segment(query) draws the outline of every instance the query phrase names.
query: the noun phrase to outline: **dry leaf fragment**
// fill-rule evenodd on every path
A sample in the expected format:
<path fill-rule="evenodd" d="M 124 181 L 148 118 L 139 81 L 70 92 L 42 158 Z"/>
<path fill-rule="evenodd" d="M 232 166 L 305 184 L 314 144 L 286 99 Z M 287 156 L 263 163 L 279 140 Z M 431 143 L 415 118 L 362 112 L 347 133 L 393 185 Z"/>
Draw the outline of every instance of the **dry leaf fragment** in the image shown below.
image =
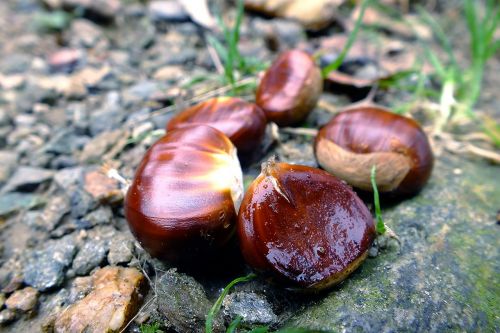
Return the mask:
<path fill-rule="evenodd" d="M 318 30 L 326 27 L 334 20 L 335 14 L 338 6 L 342 4 L 345 0 L 310 0 L 306 1 L 302 0 L 245 0 L 245 8 L 253 11 L 260 12 L 264 14 L 274 16 L 296 20 L 309 30 Z"/>
<path fill-rule="evenodd" d="M 371 86 L 380 80 L 384 79 L 401 72 L 413 69 L 417 62 L 418 50 L 407 43 L 382 37 L 376 38 L 372 36 L 360 35 L 352 46 L 339 70 L 331 72 L 328 76 L 326 80 L 331 83 L 360 88 L 365 88 Z M 322 40 L 320 46 L 320 51 L 323 55 L 321 58 L 322 63 L 326 64 L 332 61 L 339 55 L 347 41 L 347 35 L 339 34 Z M 430 68 L 428 66 L 424 66 L 423 70 L 428 72 Z"/>
<path fill-rule="evenodd" d="M 416 39 L 414 38 L 429 40 L 432 36 L 432 32 L 430 28 L 418 20 L 417 16 L 408 14 L 400 17 L 400 19 L 392 17 L 378 8 L 368 7 L 366 10 L 362 20 L 363 25 L 377 28 L 395 35 L 397 35 L 407 39 Z M 360 14 L 360 5 L 354 9 L 348 22 L 346 25 L 348 30 L 352 30 Z"/>
<path fill-rule="evenodd" d="M 181 5 L 182 5 L 193 21 L 210 30 L 217 30 L 217 26 L 216 21 L 210 12 L 208 7 L 207 0 L 178 0 Z"/>

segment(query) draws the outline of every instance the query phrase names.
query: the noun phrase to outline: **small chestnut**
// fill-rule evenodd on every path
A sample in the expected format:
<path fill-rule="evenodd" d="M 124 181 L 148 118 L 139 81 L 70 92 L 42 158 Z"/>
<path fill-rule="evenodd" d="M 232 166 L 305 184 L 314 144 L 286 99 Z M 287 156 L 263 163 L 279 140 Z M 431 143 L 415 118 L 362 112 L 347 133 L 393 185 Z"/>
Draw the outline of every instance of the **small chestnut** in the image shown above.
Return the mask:
<path fill-rule="evenodd" d="M 315 141 L 315 152 L 319 165 L 324 169 L 355 187 L 367 191 L 371 191 L 370 173 L 373 165 L 377 167 L 376 183 L 379 191 L 407 195 L 415 193 L 421 189 L 429 179 L 433 166 L 433 154 L 426 135 L 418 124 L 414 120 L 393 113 L 379 106 L 359 106 L 340 113 L 332 118 L 330 122 L 320 129 Z"/>
<path fill-rule="evenodd" d="M 263 164 L 262 172 L 250 186 L 242 202 L 239 213 L 237 229 L 242 252 L 248 264 L 257 270 L 266 272 L 292 287 L 320 290 L 340 282 L 359 266 L 366 257 L 369 249 L 376 235 L 373 219 L 368 209 L 349 186 L 325 171 L 307 166 L 279 163 L 271 160 Z"/>
<path fill-rule="evenodd" d="M 237 147 L 239 155 L 249 155 L 254 152 L 262 140 L 264 136 L 267 120 L 265 114 L 257 105 L 250 103 L 238 98 L 228 97 L 216 97 L 200 103 L 189 108 L 181 112 L 171 119 L 167 126 L 167 131 L 195 124 L 202 124 L 214 127 L 224 133 L 233 143 Z"/>
<path fill-rule="evenodd" d="M 280 126 L 296 125 L 303 121 L 315 107 L 323 89 L 323 81 L 320 70 L 310 55 L 303 51 L 299 50 L 291 50 L 281 54 L 265 73 L 258 87 L 256 95 L 256 102 L 264 111 L 269 121 L 274 122 Z"/>
<path fill-rule="evenodd" d="M 233 144 L 223 133 L 211 127 L 201 125 L 180 128 L 169 132 L 155 143 L 147 152 L 140 164 L 125 199 L 125 215 L 131 230 L 142 246 L 153 256 L 172 261 L 182 261 L 195 260 L 223 246 L 229 239 L 234 231 L 237 211 L 243 192 L 242 171 Z"/>

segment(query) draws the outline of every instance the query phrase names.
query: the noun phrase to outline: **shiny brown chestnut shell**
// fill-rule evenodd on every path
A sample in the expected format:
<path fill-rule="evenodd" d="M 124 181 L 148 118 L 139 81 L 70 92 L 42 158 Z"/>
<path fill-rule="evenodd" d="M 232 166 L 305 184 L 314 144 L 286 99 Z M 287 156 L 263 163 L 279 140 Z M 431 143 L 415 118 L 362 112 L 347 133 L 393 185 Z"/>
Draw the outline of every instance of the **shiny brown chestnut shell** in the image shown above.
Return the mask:
<path fill-rule="evenodd" d="M 306 118 L 315 107 L 323 89 L 323 81 L 320 70 L 310 55 L 300 50 L 291 50 L 281 54 L 272 64 L 265 73 L 258 87 L 256 95 L 256 102 L 265 112 L 268 120 L 274 122 L 280 126 L 285 126 L 296 125 L 305 120 Z"/>
<path fill-rule="evenodd" d="M 239 98 L 229 97 L 216 97 L 197 104 L 181 112 L 171 119 L 166 128 L 168 132 L 174 129 L 192 125 L 207 125 L 216 128 L 225 134 L 231 140 L 238 150 L 239 154 L 247 155 L 252 153 L 256 150 L 263 139 L 267 122 L 265 114 L 257 105 L 245 101 Z"/>
<path fill-rule="evenodd" d="M 263 171 L 251 185 L 245 195 L 240 208 L 237 228 L 242 252 L 248 264 L 260 271 L 266 272 L 292 287 L 320 290 L 340 282 L 359 266 L 366 257 L 369 249 L 376 235 L 372 216 L 365 205 L 348 185 L 323 170 L 310 167 L 270 161 L 263 165 Z"/>
<path fill-rule="evenodd" d="M 370 176 L 372 166 L 376 164 L 376 180 L 379 191 L 407 195 L 415 193 L 421 189 L 429 179 L 433 166 L 433 154 L 426 135 L 418 124 L 413 120 L 393 113 L 379 106 L 361 106 L 345 111 L 333 117 L 331 121 L 321 128 L 315 140 L 315 152 L 319 165 L 324 169 L 355 187 L 367 191 L 372 191 Z"/>
<path fill-rule="evenodd" d="M 236 213 L 243 193 L 242 173 L 234 146 L 223 133 L 209 126 L 191 126 L 170 131 L 148 150 L 140 164 L 125 199 L 125 215 L 131 230 L 142 246 L 153 256 L 173 261 L 183 261 L 197 259 L 214 252 L 228 241 L 234 230 L 236 219 Z"/>

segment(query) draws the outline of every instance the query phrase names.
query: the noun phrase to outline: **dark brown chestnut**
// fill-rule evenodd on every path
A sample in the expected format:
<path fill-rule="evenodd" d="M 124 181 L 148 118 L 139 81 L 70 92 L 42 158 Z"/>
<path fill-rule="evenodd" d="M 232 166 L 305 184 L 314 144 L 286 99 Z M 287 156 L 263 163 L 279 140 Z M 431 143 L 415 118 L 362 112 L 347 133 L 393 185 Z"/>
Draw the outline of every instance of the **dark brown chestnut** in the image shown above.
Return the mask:
<path fill-rule="evenodd" d="M 248 264 L 258 270 L 269 273 L 292 287 L 320 290 L 340 282 L 359 266 L 366 257 L 369 249 L 376 235 L 373 219 L 368 209 L 349 186 L 325 171 L 307 166 L 279 163 L 271 160 L 263 164 L 262 172 L 250 186 L 242 202 L 239 213 L 237 229 L 242 252 Z"/>
<path fill-rule="evenodd" d="M 221 247 L 227 242 L 234 231 L 237 210 L 243 193 L 242 171 L 233 144 L 223 133 L 211 127 L 202 125 L 181 128 L 169 132 L 152 146 L 145 155 L 138 168 L 125 200 L 125 214 L 131 230 L 142 246 L 153 256 L 173 261 L 193 260 L 214 252 L 213 250 Z"/>
<path fill-rule="evenodd" d="M 223 132 L 231 140 L 238 150 L 239 154 L 247 155 L 254 152 L 262 140 L 264 136 L 267 120 L 265 114 L 257 105 L 250 103 L 238 98 L 228 97 L 216 97 L 200 103 L 189 108 L 181 112 L 171 119 L 167 126 L 167 131 L 195 124 L 199 125 L 202 124 L 211 126 Z"/>
<path fill-rule="evenodd" d="M 429 179 L 433 166 L 433 154 L 426 135 L 418 124 L 414 120 L 393 113 L 388 110 L 378 106 L 359 106 L 340 113 L 332 118 L 330 122 L 320 129 L 315 141 L 315 152 L 318 162 L 323 169 L 344 180 L 353 186 L 366 191 L 372 191 L 372 186 L 370 180 L 370 174 L 373 164 L 377 167 L 376 181 L 379 191 L 406 195 L 415 193 L 421 189 Z"/>
<path fill-rule="evenodd" d="M 265 112 L 268 120 L 274 122 L 280 126 L 285 126 L 296 125 L 303 121 L 315 107 L 323 89 L 323 81 L 320 70 L 310 55 L 300 50 L 291 50 L 282 54 L 276 59 L 265 73 L 258 87 L 256 95 L 256 102 Z"/>

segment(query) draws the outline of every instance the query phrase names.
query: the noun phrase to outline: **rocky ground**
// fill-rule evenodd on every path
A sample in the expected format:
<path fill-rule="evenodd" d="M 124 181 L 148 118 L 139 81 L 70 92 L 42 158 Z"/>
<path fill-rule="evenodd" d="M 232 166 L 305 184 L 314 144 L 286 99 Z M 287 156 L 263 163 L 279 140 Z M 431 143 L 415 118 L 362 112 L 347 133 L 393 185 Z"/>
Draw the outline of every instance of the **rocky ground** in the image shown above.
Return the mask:
<path fill-rule="evenodd" d="M 46 0 L 46 4 L 71 8 L 82 5 L 87 11 L 62 17 L 62 27 L 50 32 L 59 21 L 53 17 L 47 23 L 46 8 L 38 0 L 4 0 L 0 5 L 0 332 L 81 332 L 88 324 L 96 332 L 117 331 L 134 316 L 126 330 L 134 332 L 144 323 L 158 323 L 165 332 L 201 332 L 207 313 L 223 287 L 232 279 L 250 272 L 239 257 L 206 272 L 186 272 L 149 257 L 130 234 L 123 213 L 123 185 L 101 172 L 104 163 L 130 178 L 147 148 L 159 136 L 169 118 L 198 93 L 214 90 L 214 84 L 189 82 L 198 77 L 213 77 L 217 70 L 205 42 L 206 30 L 191 20 L 187 12 L 174 1 L 160 2 L 120 1 Z M 384 206 L 383 215 L 402 241 L 400 249 L 395 242 L 373 248 L 369 260 L 343 284 L 319 296 L 292 293 L 261 279 L 237 286 L 224 301 L 222 314 L 214 322 L 218 330 L 240 314 L 246 327 L 263 325 L 312 328 L 346 332 L 453 331 L 499 332 L 500 271 L 498 210 L 500 206 L 500 168 L 485 161 L 441 152 L 438 156 L 433 176 L 423 191 L 412 199 Z M 313 47 L 341 28 L 334 26 L 319 33 L 306 32 L 299 22 L 248 14 L 242 26 L 240 52 L 266 63 L 280 50 L 296 46 Z M 310 136 L 282 133 L 278 144 L 269 133 L 260 160 L 276 153 L 281 160 L 316 166 Z M 500 62 L 498 56 L 486 70 L 485 87 L 479 106 L 492 116 L 500 114 L 496 92 Z M 333 105 L 339 107 L 350 102 L 349 96 L 341 91 L 326 94 L 305 125 L 313 128 L 330 120 Z M 244 169 L 247 183 L 259 172 L 260 159 Z M 405 96 L 377 93 L 379 101 L 391 102 Z M 460 35 L 465 29 L 459 23 L 450 35 Z M 234 10 L 218 0 L 218 7 Z M 406 42 L 413 36 L 400 36 L 399 40 Z"/>

